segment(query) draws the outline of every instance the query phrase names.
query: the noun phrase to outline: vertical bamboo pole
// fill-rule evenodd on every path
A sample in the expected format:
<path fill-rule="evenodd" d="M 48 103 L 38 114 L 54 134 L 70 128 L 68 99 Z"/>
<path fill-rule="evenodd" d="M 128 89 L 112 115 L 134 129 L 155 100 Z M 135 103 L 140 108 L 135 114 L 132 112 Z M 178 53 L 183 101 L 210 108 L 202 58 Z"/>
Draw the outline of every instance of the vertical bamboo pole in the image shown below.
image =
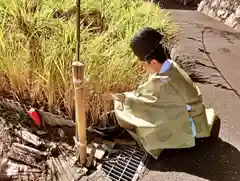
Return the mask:
<path fill-rule="evenodd" d="M 76 33 L 77 39 L 77 45 L 76 49 L 77 61 L 80 61 L 80 0 L 77 0 L 77 5 L 76 3 L 77 8 L 76 17 L 76 28 L 77 26 L 76 30 L 77 29 Z"/>
<path fill-rule="evenodd" d="M 86 152 L 86 144 L 87 146 L 86 139 L 86 128 L 85 109 L 85 102 L 84 85 L 83 87 L 84 79 L 84 64 L 78 61 L 74 61 L 72 65 L 73 78 L 73 82 L 75 91 L 75 116 L 77 133 L 79 140 L 80 145 L 79 149 L 80 159 L 80 163 L 84 165 L 86 162 L 87 153 Z"/>

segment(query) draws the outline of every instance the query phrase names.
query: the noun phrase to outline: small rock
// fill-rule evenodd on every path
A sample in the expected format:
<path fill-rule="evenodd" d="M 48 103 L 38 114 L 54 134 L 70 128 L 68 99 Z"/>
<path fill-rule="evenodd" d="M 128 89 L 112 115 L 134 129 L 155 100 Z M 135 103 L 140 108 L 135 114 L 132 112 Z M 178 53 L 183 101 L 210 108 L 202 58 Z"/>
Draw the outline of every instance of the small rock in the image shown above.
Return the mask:
<path fill-rule="evenodd" d="M 87 176 L 83 176 L 80 180 L 81 181 L 87 181 L 88 179 L 88 177 Z M 74 179 L 74 181 L 75 181 L 75 180 Z"/>
<path fill-rule="evenodd" d="M 223 16 L 226 12 L 227 11 L 223 9 L 219 9 L 217 12 L 217 16 L 219 17 Z"/>
<path fill-rule="evenodd" d="M 60 137 L 63 138 L 65 137 L 65 134 L 62 128 L 58 128 L 58 130 L 57 130 Z"/>
<path fill-rule="evenodd" d="M 102 168 L 102 164 L 98 164 L 97 169 L 98 170 L 100 170 Z"/>
<path fill-rule="evenodd" d="M 38 136 L 42 136 L 47 134 L 47 132 L 45 131 L 37 130 L 36 133 Z"/>
<path fill-rule="evenodd" d="M 3 173 L 8 167 L 8 159 L 4 157 L 1 156 L 0 159 L 0 173 Z"/>
<path fill-rule="evenodd" d="M 102 145 L 102 146 L 109 154 L 110 155 L 114 153 L 116 153 L 120 151 L 119 149 L 114 149 L 105 144 Z"/>
<path fill-rule="evenodd" d="M 240 24 L 238 24 L 235 28 L 236 31 L 240 32 Z"/>
<path fill-rule="evenodd" d="M 4 143 L 0 142 L 0 155 L 2 155 L 3 151 L 3 144 Z"/>
<path fill-rule="evenodd" d="M 111 179 L 106 174 L 103 170 L 98 170 L 92 173 L 92 174 L 88 176 L 87 181 L 111 181 Z"/>
<path fill-rule="evenodd" d="M 203 11 L 203 10 L 207 4 L 207 2 L 205 1 L 201 1 L 198 7 L 197 11 L 201 11 L 199 12 Z"/>
<path fill-rule="evenodd" d="M 20 171 L 20 167 L 17 163 L 13 163 L 12 161 L 7 158 L 0 156 L 0 180 L 6 180 L 6 181 L 11 179 L 12 176 L 20 174 L 18 172 Z"/>
<path fill-rule="evenodd" d="M 236 18 L 240 18 L 240 7 L 239 5 L 236 9 L 235 14 Z"/>
<path fill-rule="evenodd" d="M 218 0 L 213 0 L 211 4 L 212 8 L 218 8 L 220 4 L 220 1 Z"/>
<path fill-rule="evenodd" d="M 88 169 L 84 167 L 79 168 L 75 167 L 74 168 L 72 171 L 73 175 L 73 180 L 71 181 L 76 181 L 83 180 L 83 178 L 87 178 L 86 173 L 87 175 Z"/>
<path fill-rule="evenodd" d="M 235 20 L 236 18 L 234 13 L 232 14 L 226 19 L 225 24 L 231 27 L 234 27 L 235 23 Z"/>
<path fill-rule="evenodd" d="M 56 157 L 59 156 L 59 150 L 56 144 L 52 144 L 50 150 L 50 151 L 52 155 L 52 156 Z"/>
<path fill-rule="evenodd" d="M 105 154 L 106 152 L 107 151 L 103 148 L 102 147 L 102 146 L 96 143 L 92 144 L 95 146 L 96 150 L 94 156 L 96 159 L 101 160 Z M 90 149 L 92 148 L 88 146 L 87 149 L 87 154 L 91 154 L 92 149 Z"/>
<path fill-rule="evenodd" d="M 93 166 L 95 169 L 97 165 L 97 161 L 95 160 L 93 160 Z"/>
<path fill-rule="evenodd" d="M 208 16 L 214 18 L 216 17 L 216 14 L 212 8 L 208 13 Z"/>
<path fill-rule="evenodd" d="M 105 140 L 101 141 L 106 145 L 111 148 L 115 148 L 114 147 L 116 143 L 109 141 Z"/>
<path fill-rule="evenodd" d="M 202 13 L 206 14 L 207 15 L 210 10 L 208 7 L 204 7 L 202 11 Z"/>
<path fill-rule="evenodd" d="M 105 154 L 106 152 L 106 150 L 102 148 L 97 148 L 94 156 L 96 159 L 101 160 Z"/>
<path fill-rule="evenodd" d="M 86 167 L 88 168 L 92 166 L 93 161 L 96 150 L 95 146 L 93 145 L 95 144 L 92 144 L 88 145 L 88 146 L 90 150 L 90 153 L 88 157 L 87 156 L 87 160 Z"/>
<path fill-rule="evenodd" d="M 226 9 L 224 14 L 219 17 L 223 20 L 224 20 L 228 18 L 229 17 L 229 13 Z"/>
<path fill-rule="evenodd" d="M 228 6 L 228 2 L 226 1 L 221 1 L 220 3 L 220 7 L 225 8 Z"/>

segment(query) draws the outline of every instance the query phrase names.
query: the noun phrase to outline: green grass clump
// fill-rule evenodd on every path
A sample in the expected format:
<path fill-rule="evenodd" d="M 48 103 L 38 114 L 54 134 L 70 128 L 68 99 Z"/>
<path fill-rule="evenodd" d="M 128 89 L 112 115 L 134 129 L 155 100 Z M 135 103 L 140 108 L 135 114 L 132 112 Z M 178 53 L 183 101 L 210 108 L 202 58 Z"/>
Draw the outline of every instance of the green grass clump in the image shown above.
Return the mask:
<path fill-rule="evenodd" d="M 55 111 L 62 112 L 69 117 L 73 117 L 73 88 L 71 78 L 71 65 L 76 57 L 76 33 L 75 0 L 34 0 L 30 1 L 24 0 L 2 0 L 0 3 L 0 75 L 0 95 L 6 96 L 10 96 L 22 102 L 33 105 L 38 107 L 42 106 L 53 112 Z M 137 30 L 143 26 L 150 26 L 162 31 L 165 35 L 166 41 L 169 42 L 176 36 L 176 27 L 167 12 L 162 11 L 159 7 L 151 3 L 144 2 L 140 0 L 123 1 L 115 0 L 81 0 L 81 38 L 80 53 L 81 61 L 85 63 L 85 75 L 89 82 L 89 87 L 96 94 L 88 96 L 88 104 L 87 109 L 90 120 L 98 120 L 103 110 L 104 105 L 100 97 L 104 93 L 130 91 L 136 87 L 141 79 L 142 73 L 138 68 L 136 60 L 131 51 L 129 45 L 130 38 Z"/>

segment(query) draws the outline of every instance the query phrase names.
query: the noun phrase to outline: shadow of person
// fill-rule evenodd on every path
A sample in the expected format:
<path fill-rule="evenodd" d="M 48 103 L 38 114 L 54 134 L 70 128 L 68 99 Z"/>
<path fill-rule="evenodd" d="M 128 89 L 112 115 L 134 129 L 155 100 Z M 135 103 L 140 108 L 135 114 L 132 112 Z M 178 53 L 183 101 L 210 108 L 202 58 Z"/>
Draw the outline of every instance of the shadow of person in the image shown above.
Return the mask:
<path fill-rule="evenodd" d="M 172 171 L 177 172 L 183 172 L 203 178 L 212 181 L 223 181 L 240 180 L 240 155 L 239 151 L 235 147 L 228 143 L 223 141 L 219 137 L 216 141 L 206 139 L 196 140 L 196 146 L 192 148 L 188 149 L 168 150 L 164 150 L 157 161 L 153 159 L 149 162 L 148 169 L 155 171 L 168 172 Z"/>

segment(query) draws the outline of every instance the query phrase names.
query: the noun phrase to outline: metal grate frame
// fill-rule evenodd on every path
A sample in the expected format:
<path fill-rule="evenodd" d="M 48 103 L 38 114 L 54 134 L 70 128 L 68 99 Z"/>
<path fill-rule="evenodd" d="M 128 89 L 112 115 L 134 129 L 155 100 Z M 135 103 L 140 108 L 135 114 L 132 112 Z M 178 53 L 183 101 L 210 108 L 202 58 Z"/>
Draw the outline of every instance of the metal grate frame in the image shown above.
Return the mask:
<path fill-rule="evenodd" d="M 121 150 L 119 152 L 112 155 L 111 158 L 102 165 L 102 170 L 114 181 L 136 181 L 141 173 L 143 172 L 145 163 L 148 155 L 144 152 L 139 149 L 139 148 L 131 146 L 119 146 L 121 147 L 117 148 Z"/>

